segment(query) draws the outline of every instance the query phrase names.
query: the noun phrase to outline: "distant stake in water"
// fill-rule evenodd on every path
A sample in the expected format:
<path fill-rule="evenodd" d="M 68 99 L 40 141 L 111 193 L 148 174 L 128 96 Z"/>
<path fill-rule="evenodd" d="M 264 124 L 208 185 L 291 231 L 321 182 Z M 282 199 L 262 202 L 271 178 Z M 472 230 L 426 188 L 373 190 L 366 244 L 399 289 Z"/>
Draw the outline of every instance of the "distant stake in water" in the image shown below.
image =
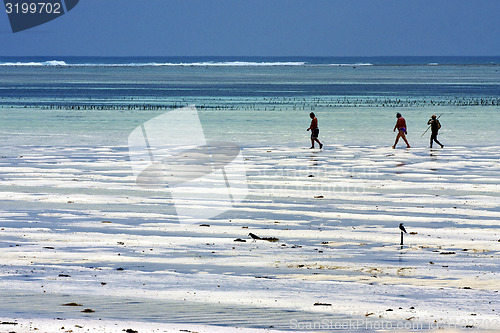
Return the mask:
<path fill-rule="evenodd" d="M 402 246 L 404 242 L 404 233 L 408 233 L 407 232 L 404 226 L 403 227 L 403 223 L 401 223 L 399 224 L 399 228 L 401 231 L 401 240 L 400 245 Z"/>

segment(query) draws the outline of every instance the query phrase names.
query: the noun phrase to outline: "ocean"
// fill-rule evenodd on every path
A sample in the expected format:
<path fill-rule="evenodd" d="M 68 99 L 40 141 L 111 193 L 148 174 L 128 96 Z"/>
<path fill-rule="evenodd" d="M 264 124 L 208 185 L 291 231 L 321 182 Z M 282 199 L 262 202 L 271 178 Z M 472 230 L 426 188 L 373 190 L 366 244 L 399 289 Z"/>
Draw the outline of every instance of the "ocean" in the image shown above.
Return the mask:
<path fill-rule="evenodd" d="M 7 325 L 15 319 L 45 318 L 59 329 L 61 319 L 74 319 L 72 326 L 100 325 L 88 320 L 111 320 L 112 327 L 141 329 L 140 322 L 186 324 L 186 330 L 195 324 L 282 330 L 323 329 L 330 332 L 356 322 L 356 330 L 419 328 L 461 328 L 498 329 L 498 273 L 500 269 L 500 135 L 500 57 L 379 57 L 321 58 L 235 57 L 105 58 L 55 57 L 0 58 L 0 290 L 0 321 Z M 130 161 L 140 163 L 156 154 L 148 140 L 165 136 L 174 142 L 228 142 L 241 149 L 237 158 L 245 168 L 237 178 L 224 166 L 224 190 L 231 189 L 231 206 L 218 216 L 187 219 L 179 214 L 179 207 L 199 211 L 210 210 L 220 202 L 219 189 L 207 182 L 190 189 L 191 200 L 178 200 L 176 185 L 148 189 L 139 187 Z M 131 132 L 144 136 L 149 155 L 141 160 L 128 156 Z M 443 124 L 438 137 L 445 147 L 430 149 L 427 120 L 435 113 Z M 401 142 L 392 150 L 397 111 L 407 120 L 409 149 Z M 323 149 L 309 149 L 310 111 L 317 115 Z M 174 109 L 192 110 L 195 105 L 198 117 L 168 118 Z M 178 155 L 176 173 L 190 166 L 190 150 Z M 235 184 L 248 189 L 244 199 L 236 200 Z M 152 127 L 159 136 L 145 136 Z M 253 242 L 249 232 L 264 238 Z M 399 223 L 409 231 L 401 235 Z M 169 124 L 158 119 L 175 119 Z"/>
<path fill-rule="evenodd" d="M 264 144 L 295 145 L 307 144 L 308 113 L 315 112 L 319 118 L 321 135 L 327 144 L 358 145 L 390 145 L 396 112 L 401 112 L 408 122 L 410 140 L 417 146 L 424 146 L 427 141 L 421 138 L 430 114 L 441 115 L 442 137 L 448 144 L 482 146 L 484 138 L 498 140 L 500 122 L 496 121 L 500 99 L 500 57 L 398 57 L 352 58 L 248 58 L 221 57 L 187 58 L 96 58 L 68 57 L 14 58 L 0 57 L 0 77 L 1 135 L 4 141 L 29 140 L 32 135 L 60 143 L 78 140 L 116 144 L 123 140 L 137 124 L 168 110 L 193 104 L 198 108 L 207 136 L 226 139 L 244 146 Z"/>

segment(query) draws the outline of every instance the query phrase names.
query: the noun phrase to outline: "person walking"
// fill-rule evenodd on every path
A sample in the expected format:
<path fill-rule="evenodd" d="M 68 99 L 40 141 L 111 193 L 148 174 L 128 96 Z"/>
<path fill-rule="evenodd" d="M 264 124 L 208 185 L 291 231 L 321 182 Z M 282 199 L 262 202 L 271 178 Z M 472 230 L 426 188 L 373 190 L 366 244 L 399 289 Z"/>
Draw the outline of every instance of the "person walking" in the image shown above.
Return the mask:
<path fill-rule="evenodd" d="M 323 145 L 319 140 L 318 137 L 319 135 L 318 120 L 313 112 L 310 113 L 310 118 L 312 119 L 311 124 L 307 131 L 311 130 L 311 145 L 310 149 L 313 149 L 316 141 L 319 145 L 319 148 L 322 149 Z"/>
<path fill-rule="evenodd" d="M 405 119 L 404 119 L 400 113 L 396 113 L 397 121 L 393 131 L 394 132 L 395 132 L 397 128 L 398 132 L 398 133 L 396 137 L 395 142 L 392 147 L 394 150 L 399 140 L 399 138 L 402 138 L 407 145 L 407 148 L 411 148 L 406 138 L 407 132 L 407 127 Z"/>
<path fill-rule="evenodd" d="M 441 125 L 439 121 L 436 117 L 436 115 L 432 115 L 427 124 L 431 126 L 430 149 L 431 148 L 433 147 L 433 143 L 434 141 L 441 146 L 442 149 L 445 146 L 439 142 L 437 138 L 438 132 L 441 127 Z"/>

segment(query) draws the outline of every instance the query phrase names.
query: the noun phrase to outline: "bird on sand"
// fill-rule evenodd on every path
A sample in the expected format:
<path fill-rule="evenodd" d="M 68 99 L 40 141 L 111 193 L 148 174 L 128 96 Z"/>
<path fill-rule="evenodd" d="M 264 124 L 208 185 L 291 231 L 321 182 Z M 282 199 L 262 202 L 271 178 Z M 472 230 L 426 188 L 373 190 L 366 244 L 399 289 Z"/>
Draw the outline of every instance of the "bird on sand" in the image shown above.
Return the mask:
<path fill-rule="evenodd" d="M 403 223 L 400 223 L 399 226 L 399 228 L 402 232 L 407 233 L 407 232 L 404 226 L 403 227 Z"/>
<path fill-rule="evenodd" d="M 259 240 L 262 238 L 252 233 L 249 233 L 249 235 L 255 242 L 258 238 Z"/>

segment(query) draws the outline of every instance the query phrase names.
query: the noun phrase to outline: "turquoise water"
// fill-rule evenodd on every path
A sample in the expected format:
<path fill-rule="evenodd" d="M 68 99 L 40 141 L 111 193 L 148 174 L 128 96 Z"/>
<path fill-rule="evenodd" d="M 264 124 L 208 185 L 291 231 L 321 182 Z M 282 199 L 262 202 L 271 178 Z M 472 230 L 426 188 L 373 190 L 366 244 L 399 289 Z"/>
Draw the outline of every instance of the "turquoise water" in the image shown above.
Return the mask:
<path fill-rule="evenodd" d="M 28 58 L 0 59 L 0 136 L 5 144 L 30 144 L 37 143 L 70 145 L 81 144 L 125 145 L 128 134 L 141 123 L 173 108 L 193 104 L 197 106 L 205 133 L 209 138 L 230 140 L 243 146 L 280 145 L 308 145 L 309 111 L 315 112 L 319 120 L 321 138 L 330 145 L 392 145 L 396 111 L 402 113 L 408 122 L 410 143 L 415 146 L 426 146 L 428 137 L 421 138 L 430 114 L 441 115 L 442 129 L 440 135 L 446 145 L 480 146 L 498 143 L 500 91 L 500 58 L 411 58 L 250 58 L 246 59 L 224 58 L 69 58 L 47 63 L 52 58 L 40 59 Z"/>
<path fill-rule="evenodd" d="M 320 124 L 320 138 L 327 145 L 386 146 L 392 145 L 395 135 L 392 131 L 396 120 L 395 113 L 400 111 L 407 120 L 410 143 L 416 147 L 423 147 L 427 145 L 430 133 L 421 136 L 427 128 L 427 121 L 431 114 L 441 115 L 442 128 L 439 137 L 443 144 L 457 146 L 486 146 L 499 144 L 500 123 L 498 107 L 468 107 L 373 108 L 369 107 L 322 109 L 315 109 Z M 132 130 L 144 122 L 166 111 L 116 110 L 85 111 L 51 110 L 36 108 L 0 108 L 0 137 L 4 146 L 31 145 L 81 145 L 88 146 L 105 145 L 126 145 L 128 136 Z M 294 146 L 307 146 L 309 142 L 307 128 L 310 122 L 308 114 L 311 110 L 286 110 L 198 110 L 205 134 L 208 139 L 234 142 L 243 147 L 261 146 L 270 147 L 287 145 Z M 185 129 L 184 134 L 189 136 L 189 129 Z"/>

